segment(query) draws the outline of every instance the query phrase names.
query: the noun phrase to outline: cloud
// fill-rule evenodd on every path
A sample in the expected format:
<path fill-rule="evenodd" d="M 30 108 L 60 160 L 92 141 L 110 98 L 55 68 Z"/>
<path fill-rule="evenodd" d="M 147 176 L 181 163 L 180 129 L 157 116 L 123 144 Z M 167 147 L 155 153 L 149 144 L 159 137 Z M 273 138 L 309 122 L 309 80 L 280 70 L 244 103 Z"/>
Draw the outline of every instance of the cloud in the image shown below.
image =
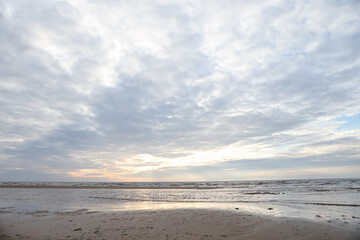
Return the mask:
<path fill-rule="evenodd" d="M 346 115 L 358 115 L 359 90 L 360 50 L 357 46 L 360 36 L 360 4 L 356 1 L 347 1 L 343 3 L 323 1 L 311 2 L 293 2 L 273 1 L 266 3 L 227 1 L 220 2 L 164 1 L 121 2 L 117 1 L 59 1 L 55 2 L 39 1 L 36 5 L 19 1 L 2 1 L 0 8 L 0 145 L 1 181 L 16 175 L 13 169 L 24 168 L 28 180 L 42 173 L 51 180 L 51 172 L 60 178 L 112 179 L 125 180 L 132 176 L 138 179 L 158 172 L 186 168 L 191 177 L 191 168 L 208 168 L 235 161 L 254 161 L 261 173 L 263 163 L 278 162 L 297 164 L 291 159 L 302 159 L 304 169 L 313 168 L 318 160 L 329 165 L 346 161 L 358 166 L 359 156 L 359 130 L 338 129 L 340 123 L 333 120 Z M 233 171 L 224 171 L 223 179 L 231 175 Z"/>
<path fill-rule="evenodd" d="M 295 175 L 299 178 L 313 178 L 336 177 L 343 177 L 344 172 L 349 177 L 353 176 L 357 177 L 357 173 L 360 169 L 359 165 L 354 165 L 356 166 L 350 166 L 319 168 L 315 168 L 296 170 L 276 171 L 256 172 L 248 174 L 249 177 L 264 177 L 276 179 L 288 179 Z"/>

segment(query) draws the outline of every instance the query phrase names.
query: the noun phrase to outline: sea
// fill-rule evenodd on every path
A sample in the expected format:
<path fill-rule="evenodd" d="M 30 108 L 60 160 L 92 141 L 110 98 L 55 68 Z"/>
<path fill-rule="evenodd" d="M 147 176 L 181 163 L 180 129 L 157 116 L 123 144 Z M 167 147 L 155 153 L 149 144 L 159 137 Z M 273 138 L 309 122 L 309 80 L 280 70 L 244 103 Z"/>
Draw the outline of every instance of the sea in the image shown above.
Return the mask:
<path fill-rule="evenodd" d="M 198 208 L 206 208 L 248 212 L 258 214 L 268 214 L 283 217 L 294 217 L 325 221 L 342 221 L 342 224 L 360 224 L 360 179 L 304 179 L 300 180 L 243 181 L 172 182 L 0 182 L 0 213 L 24 214 L 37 212 L 56 213 L 60 212 L 84 210 L 89 211 L 118 211 L 151 210 L 185 208 L 189 209 Z"/>

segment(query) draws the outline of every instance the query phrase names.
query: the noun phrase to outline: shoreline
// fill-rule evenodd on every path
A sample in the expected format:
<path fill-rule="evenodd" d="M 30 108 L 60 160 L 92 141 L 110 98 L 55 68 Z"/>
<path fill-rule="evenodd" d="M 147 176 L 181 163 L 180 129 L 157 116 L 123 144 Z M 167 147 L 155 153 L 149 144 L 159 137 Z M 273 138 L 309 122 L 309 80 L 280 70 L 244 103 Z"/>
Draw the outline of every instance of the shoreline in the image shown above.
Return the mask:
<path fill-rule="evenodd" d="M 303 239 L 346 239 L 351 240 L 360 239 L 360 229 L 355 227 L 337 222 L 321 222 L 304 219 L 287 217 L 279 217 L 257 214 L 235 210 L 203 209 L 195 209 L 187 208 L 183 209 L 151 210 L 116 211 L 117 212 L 90 211 L 83 209 L 74 211 L 51 213 L 44 210 L 25 214 L 0 214 L 0 240 L 27 239 L 70 239 L 74 240 L 81 239 L 146 239 L 155 240 L 186 239 L 190 240 L 225 239 Z"/>
<path fill-rule="evenodd" d="M 186 187 L 168 186 L 170 187 L 162 186 L 157 187 L 145 186 L 48 186 L 44 185 L 34 186 L 28 185 L 30 186 L 24 185 L 17 185 L 11 186 L 7 185 L 3 186 L 0 185 L 0 189 L 2 188 L 13 189 L 11 188 L 20 189 L 191 189 L 200 190 L 205 189 L 203 190 L 219 189 L 219 187 Z"/>

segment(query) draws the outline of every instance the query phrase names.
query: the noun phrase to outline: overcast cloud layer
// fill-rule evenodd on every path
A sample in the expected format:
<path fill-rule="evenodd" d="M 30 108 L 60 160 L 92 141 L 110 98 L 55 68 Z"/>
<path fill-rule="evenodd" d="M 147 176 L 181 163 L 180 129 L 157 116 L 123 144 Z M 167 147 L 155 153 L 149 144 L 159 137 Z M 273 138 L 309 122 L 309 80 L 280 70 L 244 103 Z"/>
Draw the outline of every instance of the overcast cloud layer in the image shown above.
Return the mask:
<path fill-rule="evenodd" d="M 98 1 L 0 0 L 0 181 L 27 180 L 147 181 L 269 179 L 292 178 L 360 177 L 360 1 L 217 1 Z"/>

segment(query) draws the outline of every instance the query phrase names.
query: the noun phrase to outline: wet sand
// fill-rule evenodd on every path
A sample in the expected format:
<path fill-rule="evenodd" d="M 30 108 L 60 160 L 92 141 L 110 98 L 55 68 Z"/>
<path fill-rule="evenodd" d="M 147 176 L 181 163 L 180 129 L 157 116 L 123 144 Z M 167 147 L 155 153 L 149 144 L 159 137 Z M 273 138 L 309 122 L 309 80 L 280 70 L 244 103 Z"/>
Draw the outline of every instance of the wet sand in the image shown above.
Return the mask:
<path fill-rule="evenodd" d="M 71 186 L 62 185 L 58 186 L 40 185 L 0 185 L 0 188 L 11 189 L 195 189 L 199 190 L 203 189 L 206 190 L 217 189 L 220 187 L 209 187 L 205 186 L 199 187 L 189 186 L 185 187 L 177 186 L 158 186 L 154 187 L 148 186 L 85 186 L 87 185 L 81 186 Z"/>
<path fill-rule="evenodd" d="M 160 240 L 188 239 L 199 240 L 216 239 L 220 240 L 227 239 L 312 239 L 316 240 L 329 239 L 360 239 L 360 229 L 338 222 L 315 222 L 302 219 L 277 217 L 265 215 L 256 215 L 235 210 L 231 211 L 199 209 L 186 209 L 143 211 L 94 212 L 85 209 L 75 211 L 50 213 L 46 211 L 37 211 L 24 214 L 18 214 L 12 213 L 11 209 L 4 210 L 0 217 L 0 239 L 8 240 L 13 239 L 88 239 L 125 239 L 141 239 Z"/>

